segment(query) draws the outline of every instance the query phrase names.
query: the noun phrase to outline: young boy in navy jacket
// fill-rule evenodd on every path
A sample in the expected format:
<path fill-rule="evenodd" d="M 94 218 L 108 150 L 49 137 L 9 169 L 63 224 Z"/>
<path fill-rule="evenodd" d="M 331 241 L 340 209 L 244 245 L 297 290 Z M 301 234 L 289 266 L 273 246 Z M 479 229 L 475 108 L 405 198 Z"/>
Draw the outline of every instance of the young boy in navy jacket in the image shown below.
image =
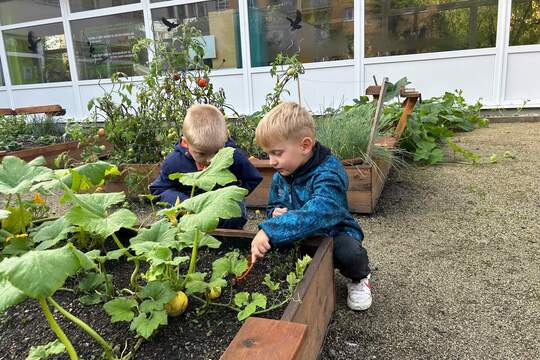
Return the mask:
<path fill-rule="evenodd" d="M 222 148 L 226 146 L 235 148 L 233 157 L 234 161 L 229 170 L 235 175 L 238 181 L 236 185 L 243 187 L 250 192 L 262 181 L 262 177 L 258 171 L 228 136 L 227 126 L 223 115 L 217 108 L 211 105 L 197 104 L 189 108 L 183 123 L 182 131 L 183 135 L 180 143 L 175 145 L 174 151 L 167 156 L 161 166 L 160 174 L 150 186 L 150 193 L 159 196 L 159 200 L 174 205 L 177 199 L 182 201 L 190 197 L 191 187 L 182 185 L 179 181 L 169 179 L 169 175 L 175 173 L 189 173 L 203 170 L 209 163 L 213 156 Z M 224 228 L 239 229 L 243 227 L 247 221 L 247 212 L 244 203 L 241 203 L 242 215 L 238 218 L 221 220 L 218 226 Z M 195 194 L 199 194 L 204 191 L 197 189 Z"/>
<path fill-rule="evenodd" d="M 252 262 L 262 258 L 271 247 L 284 245 L 306 237 L 319 235 L 334 237 L 333 251 L 334 263 L 343 275 L 349 278 L 347 305 L 354 310 L 367 310 L 372 304 L 369 262 L 366 249 L 362 247 L 363 233 L 360 227 L 349 211 L 347 201 L 348 178 L 344 168 L 339 160 L 331 154 L 329 149 L 315 141 L 315 125 L 312 117 L 306 110 L 296 103 L 282 103 L 270 111 L 261 121 L 256 130 L 256 142 L 269 154 L 270 164 L 277 170 L 272 179 L 267 210 L 267 219 L 259 224 L 259 231 L 251 243 Z"/>

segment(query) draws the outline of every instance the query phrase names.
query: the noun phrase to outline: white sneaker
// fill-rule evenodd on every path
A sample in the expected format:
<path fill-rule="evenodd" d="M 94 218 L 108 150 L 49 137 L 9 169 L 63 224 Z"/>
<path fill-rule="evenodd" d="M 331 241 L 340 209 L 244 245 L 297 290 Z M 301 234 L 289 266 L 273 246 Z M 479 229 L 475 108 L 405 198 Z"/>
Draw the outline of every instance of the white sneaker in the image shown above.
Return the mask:
<path fill-rule="evenodd" d="M 350 309 L 355 310 L 367 310 L 371 306 L 372 302 L 370 275 L 364 278 L 357 283 L 348 283 L 348 293 L 347 304 Z"/>

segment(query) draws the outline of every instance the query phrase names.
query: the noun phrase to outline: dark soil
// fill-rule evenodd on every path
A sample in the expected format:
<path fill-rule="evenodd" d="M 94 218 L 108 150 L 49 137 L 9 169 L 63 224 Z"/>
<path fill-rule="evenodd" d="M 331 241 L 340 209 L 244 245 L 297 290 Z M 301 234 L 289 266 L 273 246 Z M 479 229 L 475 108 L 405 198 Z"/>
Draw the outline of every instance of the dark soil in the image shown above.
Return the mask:
<path fill-rule="evenodd" d="M 143 341 L 135 354 L 135 359 L 218 359 L 243 324 L 236 317 L 237 313 L 226 308 L 213 306 L 203 315 L 196 315 L 196 308 L 203 305 L 191 297 L 188 309 L 183 315 L 174 318 L 169 317 L 169 324 L 160 328 L 148 341 Z M 30 299 L 7 310 L 0 318 L 0 359 L 25 359 L 31 347 L 45 344 L 56 339 L 48 324 L 36 300 Z M 55 300 L 67 310 L 86 322 L 115 347 L 117 355 L 123 352 L 127 354 L 136 344 L 135 332 L 129 332 L 129 323 L 125 322 L 112 323 L 101 304 L 88 306 L 80 303 L 78 299 L 81 294 L 65 291 L 59 291 L 54 295 Z M 275 298 L 262 283 L 265 274 L 270 273 L 273 280 L 279 279 L 283 283 L 282 288 L 286 288 L 285 280 L 287 273 L 294 270 L 295 260 L 299 255 L 298 249 L 293 248 L 272 252 L 255 266 L 243 284 L 223 290 L 223 295 L 217 300 L 225 304 L 233 296 L 231 291 L 261 292 L 267 295 L 269 307 Z M 56 319 L 73 344 L 81 359 L 100 359 L 102 352 L 101 347 L 88 335 L 58 313 L 53 311 Z M 209 271 L 213 260 L 237 247 L 243 256 L 248 254 L 246 239 L 223 239 L 223 244 L 219 250 L 200 249 L 197 271 L 205 272 Z M 113 281 L 117 289 L 127 286 L 133 265 L 124 261 L 108 263 L 108 272 L 113 275 Z M 284 309 L 280 308 L 257 316 L 279 319 Z M 69 279 L 65 286 L 73 290 L 79 282 L 75 279 Z M 68 359 L 65 353 L 53 359 Z"/>

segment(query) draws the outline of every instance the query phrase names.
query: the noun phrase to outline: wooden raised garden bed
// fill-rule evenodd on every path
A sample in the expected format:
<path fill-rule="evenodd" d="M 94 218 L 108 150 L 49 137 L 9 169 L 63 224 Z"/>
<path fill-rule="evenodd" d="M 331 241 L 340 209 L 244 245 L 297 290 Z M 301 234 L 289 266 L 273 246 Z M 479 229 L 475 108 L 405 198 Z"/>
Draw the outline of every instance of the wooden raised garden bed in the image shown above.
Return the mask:
<path fill-rule="evenodd" d="M 67 152 L 68 156 L 70 160 L 81 161 L 83 157 L 81 157 L 83 148 L 79 144 L 79 142 L 73 141 L 69 142 L 39 146 L 13 151 L 0 152 L 0 162 L 4 156 L 16 156 L 28 162 L 40 156 L 44 156 L 46 161 L 46 165 L 50 167 L 54 167 L 54 160 L 62 153 Z M 60 116 L 65 114 L 65 110 L 59 105 L 44 105 L 40 106 L 24 107 L 13 109 L 0 109 L 0 115 L 20 115 L 43 114 L 50 116 Z"/>
<path fill-rule="evenodd" d="M 350 212 L 370 214 L 374 212 L 385 182 L 392 165 L 378 158 L 374 158 L 374 164 L 364 164 L 358 159 L 345 160 L 342 162 L 345 167 L 349 180 L 348 198 L 349 208 Z M 392 136 L 384 137 L 377 139 L 373 136 L 370 140 L 370 147 L 375 146 L 382 146 L 390 149 L 394 149 L 405 129 L 407 121 L 407 117 L 412 111 L 417 101 L 421 97 L 420 93 L 414 90 L 404 90 L 401 91 L 401 96 L 405 98 L 403 105 L 404 110 Z M 260 160 L 256 159 L 251 161 L 257 168 L 263 176 L 263 180 L 259 186 L 247 197 L 246 202 L 248 207 L 262 208 L 266 207 L 272 177 L 275 171 L 270 165 L 268 160 Z M 384 97 L 379 95 L 385 90 L 380 86 L 370 86 L 366 91 L 366 95 L 372 95 L 375 99 L 379 100 L 378 107 L 382 105 L 380 100 Z M 377 114 L 374 118 L 378 123 Z M 376 128 L 377 124 L 373 127 Z"/>
<path fill-rule="evenodd" d="M 327 329 L 335 308 L 335 287 L 332 238 L 316 238 L 304 241 L 305 246 L 316 249 L 311 263 L 306 270 L 304 277 L 293 298 L 286 308 L 280 320 L 275 320 L 253 317 L 245 322 L 221 358 L 222 360 L 273 359 L 288 360 L 317 359 L 325 339 Z M 252 238 L 255 234 L 239 230 L 218 230 L 213 234 L 221 236 L 242 237 Z"/>
<path fill-rule="evenodd" d="M 160 173 L 160 169 L 161 164 L 132 164 L 120 165 L 119 168 L 121 175 L 109 178 L 104 188 L 104 192 L 119 192 L 124 191 L 128 197 L 135 197 L 141 194 L 145 194 L 149 193 L 148 187 Z"/>

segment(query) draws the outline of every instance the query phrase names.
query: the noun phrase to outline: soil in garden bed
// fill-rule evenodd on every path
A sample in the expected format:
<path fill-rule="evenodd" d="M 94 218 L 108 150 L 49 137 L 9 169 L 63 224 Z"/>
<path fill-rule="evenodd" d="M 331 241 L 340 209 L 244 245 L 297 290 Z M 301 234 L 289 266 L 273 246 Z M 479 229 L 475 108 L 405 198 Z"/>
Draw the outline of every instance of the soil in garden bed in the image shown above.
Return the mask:
<path fill-rule="evenodd" d="M 211 306 L 205 314 L 199 316 L 195 310 L 202 304 L 190 297 L 188 310 L 179 317 L 168 319 L 168 325 L 162 327 L 148 340 L 143 342 L 135 354 L 135 359 L 218 359 L 239 330 L 242 324 L 236 317 L 236 312 L 222 307 Z M 37 301 L 29 299 L 24 302 L 7 310 L 4 314 L 0 314 L 0 359 L 25 359 L 31 346 L 43 345 L 56 339 L 46 321 Z M 103 309 L 102 304 L 92 305 L 82 305 L 78 299 L 81 294 L 65 291 L 58 291 L 54 297 L 63 307 L 85 321 L 114 346 L 118 354 L 125 348 L 128 353 L 135 343 L 135 333 L 129 331 L 129 323 L 125 322 L 111 323 L 110 318 Z M 269 307 L 274 297 L 262 283 L 265 274 L 269 273 L 274 281 L 279 280 L 282 284 L 281 289 L 287 289 L 286 275 L 294 269 L 296 260 L 302 253 L 297 247 L 273 250 L 262 260 L 257 262 L 243 284 L 235 286 L 235 291 L 261 292 L 267 295 Z M 102 352 L 101 347 L 89 336 L 55 311 L 55 317 L 72 342 L 81 359 L 99 359 Z M 200 249 L 197 265 L 197 271 L 206 272 L 210 271 L 212 261 L 230 251 L 234 248 L 238 248 L 241 254 L 248 256 L 249 239 L 222 238 L 222 247 L 216 250 Z M 117 289 L 127 286 L 133 265 L 124 261 L 108 263 L 108 272 L 113 275 L 113 281 Z M 275 319 L 279 319 L 284 311 L 284 307 L 259 316 Z M 228 302 L 231 297 L 231 288 L 224 289 L 218 302 Z M 65 288 L 73 289 L 79 281 L 69 278 Z M 64 353 L 52 359 L 67 359 L 68 355 Z"/>

